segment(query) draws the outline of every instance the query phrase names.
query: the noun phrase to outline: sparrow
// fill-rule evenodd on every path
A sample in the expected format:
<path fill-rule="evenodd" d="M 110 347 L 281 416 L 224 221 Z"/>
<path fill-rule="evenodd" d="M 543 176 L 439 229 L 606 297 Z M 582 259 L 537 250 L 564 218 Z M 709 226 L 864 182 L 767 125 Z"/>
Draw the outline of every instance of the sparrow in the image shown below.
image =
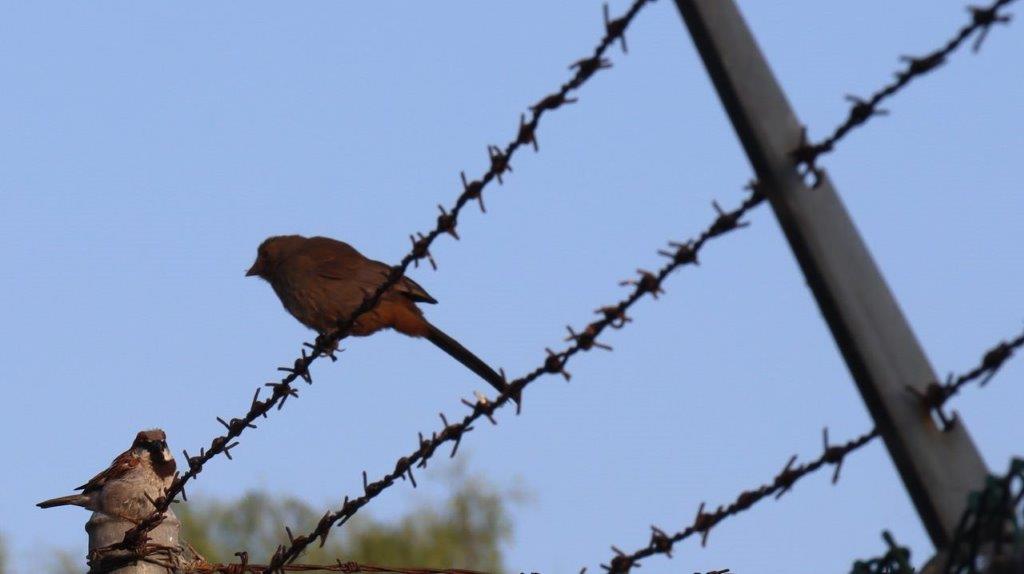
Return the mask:
<path fill-rule="evenodd" d="M 360 305 L 366 296 L 376 290 L 384 281 L 390 270 L 388 265 L 365 257 L 349 244 L 331 238 L 288 235 L 267 238 L 259 247 L 256 260 L 245 275 L 261 277 L 270 284 L 286 310 L 305 326 L 323 335 L 332 332 L 341 320 L 348 318 Z M 500 392 L 508 387 L 504 379 L 483 361 L 454 339 L 426 320 L 416 303 L 436 304 L 437 300 L 428 294 L 423 287 L 408 277 L 403 277 L 384 293 L 376 306 L 356 319 L 349 333 L 354 336 L 368 336 L 386 328 L 416 338 L 425 338 L 475 373 Z"/>
<path fill-rule="evenodd" d="M 76 489 L 83 492 L 39 502 L 36 506 L 43 508 L 67 505 L 75 505 L 94 511 L 135 521 L 142 520 L 152 509 L 152 505 L 146 497 L 155 498 L 163 494 L 170 485 L 175 474 L 176 464 L 168 448 L 164 431 L 157 429 L 140 431 L 128 450 L 117 456 L 107 468 Z"/>

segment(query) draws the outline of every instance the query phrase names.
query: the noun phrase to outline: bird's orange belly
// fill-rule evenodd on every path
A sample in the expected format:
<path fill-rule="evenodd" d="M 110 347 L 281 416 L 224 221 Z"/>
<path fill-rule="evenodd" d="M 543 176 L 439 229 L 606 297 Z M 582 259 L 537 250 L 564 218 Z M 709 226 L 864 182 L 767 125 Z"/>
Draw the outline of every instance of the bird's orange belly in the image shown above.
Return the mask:
<path fill-rule="evenodd" d="M 384 300 L 374 309 L 360 316 L 356 321 L 351 332 L 352 336 L 366 336 L 383 329 L 391 328 L 406 335 L 417 337 L 426 336 L 428 329 L 426 321 L 412 303 L 398 302 Z"/>

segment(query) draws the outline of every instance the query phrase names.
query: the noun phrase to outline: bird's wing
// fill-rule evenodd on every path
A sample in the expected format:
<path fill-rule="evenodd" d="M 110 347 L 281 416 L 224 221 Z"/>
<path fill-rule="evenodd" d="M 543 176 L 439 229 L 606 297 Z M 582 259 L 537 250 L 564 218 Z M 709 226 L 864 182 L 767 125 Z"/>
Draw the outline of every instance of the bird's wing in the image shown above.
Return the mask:
<path fill-rule="evenodd" d="M 436 304 L 437 300 L 427 293 L 423 287 L 409 277 L 403 277 L 400 283 L 401 286 L 400 291 L 407 296 L 417 302 Z"/>
<path fill-rule="evenodd" d="M 113 460 L 110 466 L 95 476 L 86 483 L 76 489 L 84 492 L 88 492 L 100 489 L 110 480 L 115 480 L 123 476 L 139 465 L 142 460 L 130 451 L 126 451 Z"/>
<path fill-rule="evenodd" d="M 312 245 L 313 249 L 306 255 L 314 262 L 313 268 L 318 277 L 345 282 L 371 293 L 385 280 L 391 269 L 387 264 L 366 258 L 348 244 L 326 238 L 311 238 L 327 240 Z M 394 288 L 414 301 L 433 304 L 438 302 L 423 287 L 408 277 L 403 277 Z"/>

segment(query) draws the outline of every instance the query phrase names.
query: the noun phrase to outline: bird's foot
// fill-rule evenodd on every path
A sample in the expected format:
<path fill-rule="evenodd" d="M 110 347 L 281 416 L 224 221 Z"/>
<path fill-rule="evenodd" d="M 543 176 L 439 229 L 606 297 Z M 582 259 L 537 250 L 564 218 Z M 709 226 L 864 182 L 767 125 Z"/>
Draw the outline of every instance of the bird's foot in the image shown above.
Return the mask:
<path fill-rule="evenodd" d="M 343 351 L 339 346 L 339 341 L 330 339 L 324 335 L 321 335 L 316 338 L 315 344 L 304 343 L 305 346 L 317 352 L 318 357 L 330 358 L 332 361 L 337 361 L 336 353 L 339 353 Z"/>

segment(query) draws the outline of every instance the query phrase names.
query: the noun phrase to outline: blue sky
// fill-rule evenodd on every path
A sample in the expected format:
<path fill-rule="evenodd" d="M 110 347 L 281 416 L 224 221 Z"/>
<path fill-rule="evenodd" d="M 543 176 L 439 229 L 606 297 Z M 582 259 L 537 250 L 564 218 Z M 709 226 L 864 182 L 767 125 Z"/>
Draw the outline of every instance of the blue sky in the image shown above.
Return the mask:
<path fill-rule="evenodd" d="M 281 233 L 324 234 L 349 241 L 371 257 L 391 262 L 405 254 L 410 233 L 433 225 L 437 203 L 455 199 L 460 169 L 476 175 L 486 168 L 486 146 L 513 138 L 520 112 L 565 80 L 568 64 L 589 53 L 601 32 L 599 2 L 398 3 L 7 2 L 0 27 L 0 238 L 3 248 L 0 348 L 8 392 L 0 429 L 0 524 L 24 573 L 31 557 L 60 546 L 85 554 L 84 511 L 36 509 L 35 501 L 66 493 L 106 465 L 142 427 L 164 427 L 175 450 L 198 450 L 221 428 L 214 419 L 243 413 L 254 389 L 295 356 L 309 333 L 285 313 L 266 284 L 242 277 L 263 237 Z M 501 413 L 498 426 L 481 425 L 461 446 L 473 470 L 500 483 L 519 480 L 535 494 L 533 503 L 519 508 L 507 563 L 514 571 L 591 571 L 610 556 L 609 544 L 630 550 L 646 543 L 650 523 L 675 532 L 690 522 L 700 501 L 716 505 L 770 478 L 792 454 L 817 457 L 823 425 L 842 440 L 868 429 L 871 422 L 769 210 L 751 216 L 752 227 L 709 245 L 700 265 L 673 275 L 661 300 L 640 302 L 629 327 L 606 337 L 616 351 L 580 356 L 569 384 L 551 377 L 529 388 L 522 417 Z M 539 151 L 520 154 L 505 185 L 488 191 L 486 216 L 470 209 L 460 224 L 461 242 L 441 238 L 433 251 L 441 268 L 411 273 L 441 302 L 427 316 L 493 364 L 519 375 L 542 361 L 544 347 L 560 345 L 566 323 L 582 326 L 595 308 L 623 295 L 617 281 L 660 263 L 655 251 L 667 240 L 687 238 L 711 221 L 711 199 L 731 207 L 740 201 L 750 168 L 671 2 L 648 6 L 628 33 L 630 53 L 610 52 L 616 65 L 585 85 L 578 102 L 544 118 Z M 1020 187 L 1024 40 L 1019 23 L 993 31 L 980 55 L 965 52 L 885 105 L 892 113 L 855 132 L 824 163 L 939 373 L 965 370 L 988 346 L 1020 330 L 1024 202 Z M 217 459 L 190 490 L 192 501 L 260 487 L 331 506 L 360 489 L 360 471 L 380 476 L 415 445 L 416 432 L 437 429 L 437 412 L 462 413 L 458 399 L 487 386 L 424 341 L 386 334 L 348 342 L 342 362 L 317 367 L 315 385 L 244 437 L 233 462 Z M 692 541 L 644 565 L 645 574 L 730 568 L 736 572 L 846 572 L 854 559 L 879 554 L 885 527 L 925 559 L 931 547 L 884 449 L 878 443 L 849 458 L 837 487 L 823 474 L 715 529 L 705 549 Z M 899 55 L 929 52 L 968 19 L 961 2 L 740 2 L 791 102 L 814 136 L 822 136 L 845 116 L 844 93 L 866 94 L 891 77 Z M 991 386 L 955 402 L 990 467 L 1000 471 L 1024 441 L 1019 415 L 1024 367 L 1012 362 Z M 395 516 L 428 494 L 399 485 L 368 508 L 379 517 Z"/>

